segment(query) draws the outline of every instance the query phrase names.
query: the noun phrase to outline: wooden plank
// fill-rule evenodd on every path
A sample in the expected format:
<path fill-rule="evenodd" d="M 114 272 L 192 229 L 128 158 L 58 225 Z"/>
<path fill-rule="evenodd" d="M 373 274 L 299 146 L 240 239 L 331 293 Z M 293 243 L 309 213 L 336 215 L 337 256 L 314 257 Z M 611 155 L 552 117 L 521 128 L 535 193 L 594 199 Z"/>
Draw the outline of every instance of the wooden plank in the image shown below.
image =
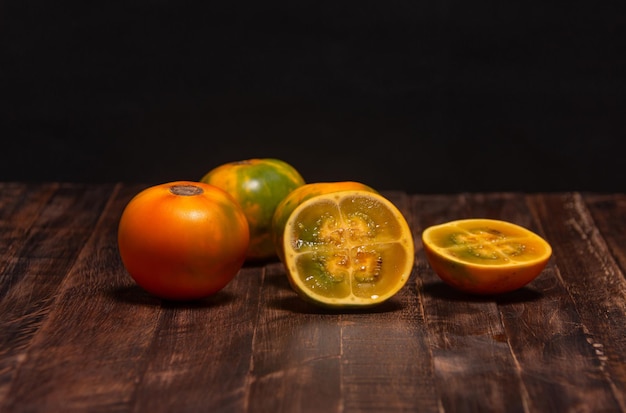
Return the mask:
<path fill-rule="evenodd" d="M 379 308 L 366 313 L 353 312 L 340 315 L 338 321 L 341 326 L 341 396 L 344 411 L 367 412 L 399 412 L 410 411 L 435 412 L 439 410 L 439 403 L 434 385 L 431 353 L 420 307 L 416 305 L 419 301 L 412 276 L 407 286 Z"/>
<path fill-rule="evenodd" d="M 435 195 L 414 196 L 412 203 L 417 251 L 416 252 L 418 272 L 417 288 L 419 289 L 433 362 L 436 392 L 443 410 L 447 412 L 482 412 L 493 411 L 522 412 L 525 407 L 524 395 L 520 390 L 520 377 L 506 340 L 506 333 L 500 317 L 496 299 L 474 297 L 456 292 L 441 282 L 431 269 L 425 257 L 421 241 L 421 232 L 429 226 L 452 220 L 479 216 L 495 218 L 501 215 L 511 196 L 501 200 L 488 200 L 484 197 L 470 197 L 461 195 Z"/>
<path fill-rule="evenodd" d="M 6 268 L 18 260 L 20 252 L 28 238 L 28 233 L 50 198 L 57 189 L 59 184 L 52 183 L 37 185 L 33 184 L 5 183 L 0 183 L 0 248 L 3 252 L 0 256 L 0 297 L 4 297 L 12 284 L 13 273 Z"/>
<path fill-rule="evenodd" d="M 594 223 L 605 241 L 610 252 L 610 256 L 614 258 L 621 270 L 622 275 L 626 274 L 626 241 L 626 194 L 600 194 L 588 193 L 583 195 L 583 199 L 588 208 Z"/>
<path fill-rule="evenodd" d="M 112 350 L 105 338 L 115 326 L 119 328 L 132 323 L 133 319 L 127 320 L 121 317 L 112 319 L 106 317 L 116 314 L 116 309 L 123 306 L 124 290 L 118 290 L 123 284 L 110 283 L 115 279 L 115 266 L 118 261 L 114 235 L 117 228 L 113 225 L 119 216 L 120 208 L 128 199 L 130 193 L 120 198 L 113 193 L 113 201 L 107 204 L 112 187 L 106 186 L 68 188 L 63 201 L 56 200 L 51 211 L 44 211 L 45 220 L 39 224 L 45 231 L 45 237 L 55 237 L 56 232 L 50 229 L 62 226 L 76 229 L 73 235 L 78 241 L 56 239 L 57 244 L 73 246 L 66 253 L 73 258 L 71 262 L 52 261 L 52 273 L 45 276 L 56 279 L 54 295 L 47 298 L 45 308 L 34 310 L 33 305 L 42 305 L 40 298 L 28 301 L 28 296 L 11 301 L 15 303 L 30 303 L 22 311 L 22 319 L 15 318 L 13 324 L 19 326 L 35 315 L 39 316 L 39 327 L 31 332 L 21 347 L 14 342 L 8 343 L 9 348 L 22 348 L 23 354 L 9 372 L 16 370 L 6 391 L 3 411 L 42 410 L 44 406 L 51 411 L 69 411 L 83 407 L 88 403 L 97 403 L 99 394 L 108 391 L 104 386 L 108 383 L 90 383 L 87 372 L 99 365 L 89 356 L 100 355 L 99 351 Z M 35 296 L 47 292 L 52 288 L 40 283 L 27 285 Z M 108 369 L 105 357 L 102 362 L 103 369 L 119 380 L 123 375 L 123 369 L 113 372 Z M 76 390 L 91 386 L 98 388 L 88 395 Z M 87 215 L 92 217 L 93 226 L 87 225 Z M 74 194 L 79 199 L 71 202 L 70 193 Z M 84 238 L 78 236 L 82 227 L 85 234 Z M 81 249 L 73 251 L 79 240 Z M 36 239 L 45 238 L 36 232 Z M 53 255 L 60 253 L 55 247 Z M 40 246 L 36 249 L 44 253 Z"/>
<path fill-rule="evenodd" d="M 262 267 L 245 265 L 230 284 L 212 297 L 192 303 L 165 303 L 154 339 L 145 357 L 147 367 L 137 388 L 133 407 L 135 411 L 166 412 L 204 411 L 237 412 L 246 411 L 246 400 L 247 382 L 252 360 L 252 342 L 259 309 L 262 280 Z"/>
<path fill-rule="evenodd" d="M 506 297 L 498 302 L 508 343 L 522 378 L 521 393 L 525 395 L 524 403 L 530 411 L 572 411 L 583 405 L 594 406 L 595 411 L 619 411 L 611 392 L 610 383 L 602 379 L 594 351 L 574 302 L 559 278 L 558 251 L 555 251 L 555 256 L 541 275 L 526 287 Z M 501 215 L 502 219 L 509 220 L 525 226 L 546 238 L 554 247 L 560 243 L 545 231 L 543 217 L 551 222 L 557 232 L 562 233 L 565 221 L 560 213 L 548 213 L 536 202 L 544 199 L 542 195 L 528 195 L 516 202 L 507 202 L 507 208 L 511 209 L 517 204 L 520 211 Z"/>
<path fill-rule="evenodd" d="M 341 328 L 335 312 L 318 308 L 301 300 L 289 286 L 284 268 L 280 263 L 266 266 L 258 321 L 253 344 L 253 360 L 252 369 L 250 373 L 248 411 L 269 412 L 336 412 L 341 410 L 340 370 L 341 366 Z"/>
<path fill-rule="evenodd" d="M 3 214 L 9 213 L 13 226 L 11 230 L 3 233 L 3 239 L 10 240 L 22 233 L 22 238 L 14 240 L 11 255 L 2 269 L 2 284 L 3 298 L 0 304 L 0 380 L 0 407 L 6 398 L 12 396 L 10 388 L 18 366 L 26 359 L 31 342 L 45 321 L 59 288 L 93 230 L 111 190 L 111 186 L 90 186 L 64 184 L 26 187 L 21 201 L 14 202 L 14 208 L 4 203 Z"/>
<path fill-rule="evenodd" d="M 602 411 L 603 403 L 608 411 L 626 411 L 626 315 L 626 283 L 623 272 L 610 252 L 624 247 L 616 244 L 622 235 L 616 235 L 620 228 L 611 225 L 624 226 L 624 222 L 617 224 L 613 220 L 624 216 L 623 202 L 613 204 L 612 208 L 602 208 L 606 217 L 601 219 L 601 230 L 597 227 L 582 195 L 577 193 L 568 193 L 532 198 L 544 232 L 553 245 L 558 280 L 566 289 L 574 304 L 578 322 L 575 326 L 585 337 L 584 343 L 580 343 L 580 354 L 588 356 L 584 364 L 564 353 L 571 370 L 577 377 L 584 376 L 589 378 L 584 389 L 580 388 L 580 393 L 588 396 L 582 400 L 592 404 Z M 603 384 L 601 389 L 593 385 L 599 382 Z M 600 204 L 595 203 L 596 215 Z M 603 234 L 608 234 L 609 245 Z"/>
<path fill-rule="evenodd" d="M 429 341 L 416 285 L 417 270 L 414 269 L 408 282 L 402 290 L 379 308 L 363 312 L 350 312 L 340 315 L 339 322 L 341 326 L 341 379 L 343 407 L 346 411 L 373 412 L 437 411 L 441 408 L 435 391 L 432 365 L 433 361 L 429 348 Z M 403 192 L 387 192 L 382 193 L 397 206 L 411 225 L 413 221 L 411 206 L 411 198 Z"/>

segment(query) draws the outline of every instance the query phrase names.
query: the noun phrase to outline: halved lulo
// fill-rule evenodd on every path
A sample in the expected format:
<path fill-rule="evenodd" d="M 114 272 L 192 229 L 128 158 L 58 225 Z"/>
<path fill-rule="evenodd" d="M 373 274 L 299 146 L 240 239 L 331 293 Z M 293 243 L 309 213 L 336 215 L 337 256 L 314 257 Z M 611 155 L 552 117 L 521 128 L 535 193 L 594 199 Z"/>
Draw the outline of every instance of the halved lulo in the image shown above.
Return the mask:
<path fill-rule="evenodd" d="M 291 287 L 304 299 L 318 305 L 328 307 L 367 307 L 382 303 L 397 293 L 408 282 L 414 263 L 414 243 L 410 228 L 404 216 L 394 204 L 382 195 L 370 189 L 331 191 L 313 196 L 300 203 L 289 215 L 283 228 L 279 255 L 284 263 Z"/>
<path fill-rule="evenodd" d="M 542 272 L 551 256 L 552 249 L 549 243 L 539 235 L 521 226 L 507 221 L 479 218 L 471 218 L 447 222 L 426 228 L 421 235 L 426 256 L 432 268 L 444 282 L 457 289 L 468 293 L 487 295 L 514 291 L 528 284 Z"/>

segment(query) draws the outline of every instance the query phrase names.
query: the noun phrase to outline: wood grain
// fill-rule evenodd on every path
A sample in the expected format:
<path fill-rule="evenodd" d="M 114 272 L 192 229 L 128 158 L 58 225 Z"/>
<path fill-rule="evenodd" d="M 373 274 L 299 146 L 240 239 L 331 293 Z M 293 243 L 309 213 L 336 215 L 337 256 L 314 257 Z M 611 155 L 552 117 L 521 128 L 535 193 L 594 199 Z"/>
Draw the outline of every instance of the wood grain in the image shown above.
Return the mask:
<path fill-rule="evenodd" d="M 626 195 L 620 194 L 576 193 L 498 193 L 410 194 L 400 191 L 382 191 L 404 213 L 415 237 L 415 266 L 407 285 L 393 298 L 375 309 L 338 311 L 318 308 L 299 299 L 289 286 L 281 262 L 246 264 L 231 284 L 212 297 L 190 303 L 171 303 L 155 298 L 135 285 L 122 266 L 116 242 L 118 220 L 125 205 L 144 186 L 137 184 L 5 183 L 0 188 L 0 412 L 418 412 L 626 412 Z M 553 256 L 540 277 L 516 292 L 492 297 L 475 297 L 456 292 L 441 282 L 426 261 L 420 238 L 425 227 L 450 220 L 477 216 L 506 220 L 523 225 L 545 237 L 553 247 Z"/>

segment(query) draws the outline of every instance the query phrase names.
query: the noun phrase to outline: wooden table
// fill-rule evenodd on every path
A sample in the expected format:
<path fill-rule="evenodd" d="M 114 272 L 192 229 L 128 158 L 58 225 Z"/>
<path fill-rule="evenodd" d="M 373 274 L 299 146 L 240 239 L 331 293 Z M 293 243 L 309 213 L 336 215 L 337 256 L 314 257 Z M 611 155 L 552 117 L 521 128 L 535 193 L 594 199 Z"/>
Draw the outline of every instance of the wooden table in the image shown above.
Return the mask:
<path fill-rule="evenodd" d="M 306 412 L 626 412 L 626 194 L 574 193 L 493 193 L 424 195 L 382 190 L 406 215 L 416 239 L 416 263 L 409 283 L 387 303 L 366 311 L 333 311 L 316 308 L 300 300 L 290 288 L 281 263 L 247 264 L 226 288 L 211 298 L 194 303 L 176 304 L 160 301 L 136 287 L 121 263 L 116 244 L 117 224 L 125 204 L 146 185 L 109 184 L 0 183 L 0 412 L 7 412 Z M 427 264 L 419 237 L 423 229 L 435 223 L 466 217 L 488 217 L 516 222 L 542 235 L 553 245 L 553 256 L 542 274 L 527 287 L 510 294 L 485 299 L 463 295 L 442 284 Z"/>

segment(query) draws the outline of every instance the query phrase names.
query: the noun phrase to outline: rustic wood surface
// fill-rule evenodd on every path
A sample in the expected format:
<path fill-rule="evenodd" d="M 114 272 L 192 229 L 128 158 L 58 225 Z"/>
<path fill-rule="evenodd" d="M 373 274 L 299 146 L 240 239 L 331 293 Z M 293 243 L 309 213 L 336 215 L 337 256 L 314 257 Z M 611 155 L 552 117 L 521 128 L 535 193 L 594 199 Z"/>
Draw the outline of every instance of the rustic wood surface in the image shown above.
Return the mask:
<path fill-rule="evenodd" d="M 122 184 L 20 183 L 0 182 L 0 412 L 542 412 L 626 412 L 626 194 L 578 193 L 496 193 L 423 195 L 381 191 L 404 212 L 416 238 L 416 262 L 409 284 L 388 302 L 367 311 L 335 311 L 318 309 L 300 300 L 290 288 L 280 262 L 247 264 L 226 288 L 211 298 L 188 304 L 172 304 L 150 296 L 134 284 L 121 263 L 116 244 L 117 223 L 128 200 L 146 186 Z M 458 293 L 442 284 L 426 262 L 419 236 L 425 227 L 448 220 L 478 216 L 507 220 L 528 227 L 548 239 L 554 254 L 544 272 L 528 286 L 511 294 L 479 299 Z"/>

